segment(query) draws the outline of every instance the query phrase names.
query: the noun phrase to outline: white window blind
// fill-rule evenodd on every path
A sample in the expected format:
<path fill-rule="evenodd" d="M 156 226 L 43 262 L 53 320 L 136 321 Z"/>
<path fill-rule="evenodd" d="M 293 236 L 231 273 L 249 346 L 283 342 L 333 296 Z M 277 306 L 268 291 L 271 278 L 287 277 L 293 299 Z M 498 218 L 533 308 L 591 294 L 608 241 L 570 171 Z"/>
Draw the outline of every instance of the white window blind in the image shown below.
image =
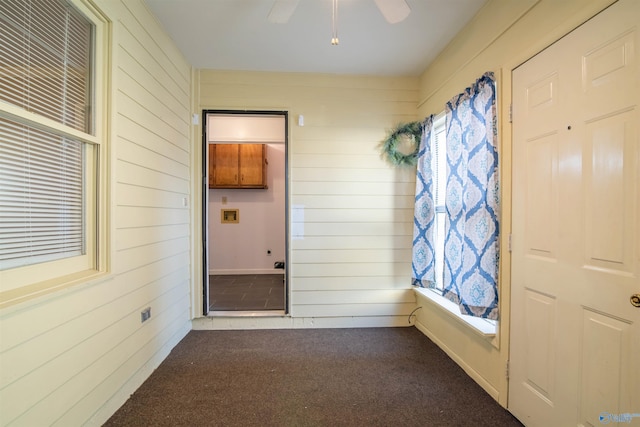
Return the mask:
<path fill-rule="evenodd" d="M 444 257 L 445 224 L 446 219 L 445 210 L 446 186 L 447 175 L 445 117 L 443 114 L 434 122 L 432 138 L 432 164 L 435 211 L 435 234 L 434 238 L 435 244 L 435 270 L 436 288 L 441 290 L 443 289 Z"/>
<path fill-rule="evenodd" d="M 0 68 L 0 100 L 13 104 L 81 131 L 90 133 L 89 107 L 92 24 L 63 0 L 22 0 L 20 1 L 0 1 Z"/>
<path fill-rule="evenodd" d="M 3 269 L 84 254 L 83 175 L 83 144 L 48 132 L 0 118 L 0 181 L 2 185 L 0 192 L 0 268 Z"/>
<path fill-rule="evenodd" d="M 446 141 L 445 122 L 444 117 L 436 119 L 433 128 L 433 133 L 432 142 L 433 146 L 432 151 L 433 154 L 432 159 L 432 169 L 434 172 L 434 198 L 436 207 L 442 207 L 444 210 L 446 190 L 446 179 L 447 175 L 446 170 L 447 166 L 446 153 Z"/>
<path fill-rule="evenodd" d="M 20 108 L 7 113 L 0 107 L 0 270 L 23 266 L 85 254 L 85 143 L 65 134 L 65 127 L 88 134 L 92 132 L 91 106 L 92 50 L 93 24 L 63 0 L 21 0 L 17 1 L 0 1 L 0 101 Z M 40 122 L 32 116 L 22 115 L 21 110 L 55 121 L 65 126 L 48 129 L 46 121 Z"/>

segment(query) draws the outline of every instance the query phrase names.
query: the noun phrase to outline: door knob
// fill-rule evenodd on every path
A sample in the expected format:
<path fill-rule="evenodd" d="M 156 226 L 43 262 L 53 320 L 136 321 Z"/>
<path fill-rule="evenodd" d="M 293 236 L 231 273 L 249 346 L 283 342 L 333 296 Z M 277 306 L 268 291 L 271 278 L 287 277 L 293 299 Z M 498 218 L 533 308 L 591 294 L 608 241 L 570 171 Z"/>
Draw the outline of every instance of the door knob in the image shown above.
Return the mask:
<path fill-rule="evenodd" d="M 633 294 L 630 298 L 630 300 L 631 304 L 635 307 L 640 307 L 640 294 Z"/>

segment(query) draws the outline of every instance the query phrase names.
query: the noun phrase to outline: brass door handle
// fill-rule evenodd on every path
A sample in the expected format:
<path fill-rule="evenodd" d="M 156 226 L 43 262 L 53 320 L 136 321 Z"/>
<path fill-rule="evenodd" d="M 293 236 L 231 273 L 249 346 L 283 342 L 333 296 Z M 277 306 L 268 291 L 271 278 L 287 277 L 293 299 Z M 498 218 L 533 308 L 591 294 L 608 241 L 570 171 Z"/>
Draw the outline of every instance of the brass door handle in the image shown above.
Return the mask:
<path fill-rule="evenodd" d="M 640 294 L 633 294 L 630 298 L 630 300 L 631 304 L 635 307 L 640 307 Z"/>

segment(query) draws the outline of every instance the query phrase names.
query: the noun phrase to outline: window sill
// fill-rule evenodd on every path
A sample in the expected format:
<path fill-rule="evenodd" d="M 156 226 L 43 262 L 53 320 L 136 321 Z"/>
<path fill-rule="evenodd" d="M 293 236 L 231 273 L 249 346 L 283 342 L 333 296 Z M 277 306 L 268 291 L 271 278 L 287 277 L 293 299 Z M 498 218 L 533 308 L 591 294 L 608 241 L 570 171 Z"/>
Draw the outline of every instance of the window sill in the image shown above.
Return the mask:
<path fill-rule="evenodd" d="M 450 316 L 460 322 L 470 327 L 476 333 L 488 339 L 496 337 L 497 323 L 489 320 L 461 314 L 457 305 L 451 301 L 440 295 L 432 290 L 424 288 L 414 288 L 415 292 L 425 298 L 433 304 L 438 306 L 444 310 Z"/>
<path fill-rule="evenodd" d="M 86 270 L 80 272 L 18 288 L 5 291 L 0 291 L 0 310 L 4 310 L 14 306 L 18 306 L 23 303 L 29 302 L 38 298 L 54 295 L 59 292 L 69 289 L 78 285 L 82 285 L 98 283 L 108 278 L 109 274 L 105 271 L 97 270 Z"/>

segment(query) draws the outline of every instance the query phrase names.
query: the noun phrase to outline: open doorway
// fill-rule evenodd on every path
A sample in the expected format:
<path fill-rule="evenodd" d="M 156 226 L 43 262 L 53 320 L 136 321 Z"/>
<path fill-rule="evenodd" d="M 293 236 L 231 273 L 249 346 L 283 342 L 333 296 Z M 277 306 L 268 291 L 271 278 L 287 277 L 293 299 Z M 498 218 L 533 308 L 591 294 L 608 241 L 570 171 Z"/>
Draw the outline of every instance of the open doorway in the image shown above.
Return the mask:
<path fill-rule="evenodd" d="M 287 112 L 274 111 L 203 110 L 203 149 L 205 153 L 203 164 L 206 185 L 203 192 L 204 266 L 204 314 L 216 316 L 246 316 L 284 314 L 288 312 L 287 289 L 287 185 L 287 139 L 288 119 Z"/>

